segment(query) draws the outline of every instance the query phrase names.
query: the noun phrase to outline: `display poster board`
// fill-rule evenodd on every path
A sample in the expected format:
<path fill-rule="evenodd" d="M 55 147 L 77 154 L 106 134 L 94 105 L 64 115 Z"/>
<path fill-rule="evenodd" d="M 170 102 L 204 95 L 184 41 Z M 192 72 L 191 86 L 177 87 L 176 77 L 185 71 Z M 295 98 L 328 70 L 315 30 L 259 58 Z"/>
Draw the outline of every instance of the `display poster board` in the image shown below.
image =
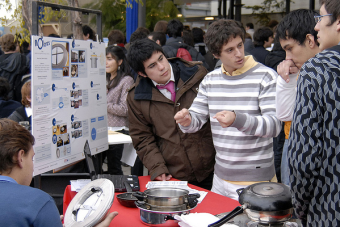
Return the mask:
<path fill-rule="evenodd" d="M 35 137 L 34 176 L 69 164 L 85 158 L 83 151 L 86 140 L 88 140 L 92 155 L 99 153 L 108 149 L 107 111 L 106 90 L 106 67 L 105 44 L 97 42 L 37 36 L 32 36 L 32 63 L 31 67 L 32 71 L 32 107 L 33 111 L 32 124 L 32 132 Z"/>

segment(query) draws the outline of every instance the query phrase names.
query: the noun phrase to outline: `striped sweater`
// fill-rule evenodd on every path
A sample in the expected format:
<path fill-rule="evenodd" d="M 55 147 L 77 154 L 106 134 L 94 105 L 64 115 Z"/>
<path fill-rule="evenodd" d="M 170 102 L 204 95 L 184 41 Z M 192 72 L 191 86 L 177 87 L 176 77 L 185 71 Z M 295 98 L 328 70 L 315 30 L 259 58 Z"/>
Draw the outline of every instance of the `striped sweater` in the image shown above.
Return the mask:
<path fill-rule="evenodd" d="M 281 123 L 276 117 L 275 101 L 276 89 L 276 81 L 277 75 L 275 71 L 259 63 L 238 76 L 230 76 L 223 74 L 221 67 L 209 73 L 200 84 L 199 90 L 198 94 L 189 110 L 192 118 L 191 124 L 186 127 L 179 125 L 182 131 L 186 133 L 192 133 L 198 130 L 210 119 L 214 145 L 217 153 L 216 155 L 215 174 L 222 179 L 232 181 L 267 181 L 272 179 L 275 174 L 273 155 L 273 137 L 277 136 L 281 129 Z M 235 110 L 236 118 L 232 125 L 226 128 L 222 128 L 218 121 L 212 117 L 217 113 L 224 110 Z M 252 57 L 247 61 L 254 61 Z"/>

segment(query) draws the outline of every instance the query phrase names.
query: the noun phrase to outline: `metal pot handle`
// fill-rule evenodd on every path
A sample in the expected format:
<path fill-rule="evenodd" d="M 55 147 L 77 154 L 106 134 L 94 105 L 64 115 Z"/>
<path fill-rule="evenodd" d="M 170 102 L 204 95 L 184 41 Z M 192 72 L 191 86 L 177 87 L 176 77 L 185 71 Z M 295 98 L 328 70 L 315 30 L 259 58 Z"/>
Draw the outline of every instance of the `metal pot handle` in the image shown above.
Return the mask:
<path fill-rule="evenodd" d="M 145 193 L 138 191 L 137 191 L 132 194 L 132 195 L 138 199 L 139 201 L 143 201 L 147 198 L 146 197 Z"/>
<path fill-rule="evenodd" d="M 213 223 L 208 225 L 208 227 L 219 227 L 221 226 L 233 218 L 237 215 L 243 213 L 244 209 L 246 209 L 247 206 L 246 205 L 242 205 L 237 207 L 227 215 L 221 219 L 216 222 Z"/>
<path fill-rule="evenodd" d="M 236 191 L 239 196 L 240 196 L 240 195 L 244 189 L 245 188 L 239 188 L 241 189 L 237 189 Z"/>
<path fill-rule="evenodd" d="M 191 208 L 196 206 L 198 202 L 197 198 L 201 197 L 200 196 L 200 195 L 199 193 L 195 193 L 193 194 L 189 194 L 187 197 L 189 207 Z"/>

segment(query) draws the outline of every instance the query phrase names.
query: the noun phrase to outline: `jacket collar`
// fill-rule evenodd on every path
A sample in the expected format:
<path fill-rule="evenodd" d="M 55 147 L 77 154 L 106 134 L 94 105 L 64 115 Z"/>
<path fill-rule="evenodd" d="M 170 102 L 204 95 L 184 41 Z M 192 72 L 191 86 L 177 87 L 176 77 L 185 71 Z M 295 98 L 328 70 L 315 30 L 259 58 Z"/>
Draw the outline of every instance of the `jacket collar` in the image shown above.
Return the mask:
<path fill-rule="evenodd" d="M 173 42 L 178 43 L 184 43 L 182 38 L 181 37 L 177 37 L 175 38 L 171 37 L 166 41 L 166 45 L 171 43 L 175 43 Z"/>
<path fill-rule="evenodd" d="M 179 85 L 179 81 L 181 81 L 181 85 L 182 84 L 186 82 L 196 73 L 198 69 L 198 65 L 190 64 L 189 66 L 184 64 L 184 63 L 181 59 L 177 58 L 171 58 L 173 59 L 168 59 L 169 63 L 171 64 L 174 75 L 176 88 L 180 89 Z M 137 100 L 151 100 L 152 98 L 153 93 L 153 89 L 157 89 L 153 83 L 152 83 L 151 79 L 139 76 L 138 76 L 137 80 L 135 84 L 135 94 L 134 99 Z"/>

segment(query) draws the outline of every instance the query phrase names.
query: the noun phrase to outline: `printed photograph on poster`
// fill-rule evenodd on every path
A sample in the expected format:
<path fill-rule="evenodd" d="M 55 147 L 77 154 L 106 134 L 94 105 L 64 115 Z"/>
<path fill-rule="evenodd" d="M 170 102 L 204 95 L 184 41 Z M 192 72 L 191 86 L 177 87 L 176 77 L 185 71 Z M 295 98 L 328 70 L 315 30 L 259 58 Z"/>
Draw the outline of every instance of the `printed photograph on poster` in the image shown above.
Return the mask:
<path fill-rule="evenodd" d="M 81 63 L 85 63 L 86 55 L 86 54 L 85 50 L 79 50 L 79 62 Z"/>
<path fill-rule="evenodd" d="M 63 77 L 68 77 L 69 75 L 69 67 L 63 67 Z"/>
<path fill-rule="evenodd" d="M 91 59 L 90 57 L 91 63 L 91 68 L 97 68 L 98 58 L 99 57 L 95 54 L 91 55 Z"/>
<path fill-rule="evenodd" d="M 57 147 L 63 146 L 64 145 L 63 142 L 62 138 L 59 134 L 57 142 Z"/>
<path fill-rule="evenodd" d="M 74 107 L 75 109 L 79 108 L 79 101 L 77 100 L 75 100 L 75 103 Z"/>
<path fill-rule="evenodd" d="M 71 123 L 71 127 L 75 129 L 81 128 L 82 126 L 82 122 L 80 121 L 75 121 Z"/>
<path fill-rule="evenodd" d="M 78 50 L 71 50 L 71 62 L 74 63 L 78 63 L 78 60 L 79 54 Z"/>
<path fill-rule="evenodd" d="M 78 77 L 78 65 L 71 65 L 71 77 Z"/>
<path fill-rule="evenodd" d="M 57 148 L 56 151 L 56 157 L 59 158 L 60 156 L 60 148 Z"/>
<path fill-rule="evenodd" d="M 64 41 L 52 41 L 52 69 L 63 69 L 63 67 L 69 66 L 69 43 Z"/>

